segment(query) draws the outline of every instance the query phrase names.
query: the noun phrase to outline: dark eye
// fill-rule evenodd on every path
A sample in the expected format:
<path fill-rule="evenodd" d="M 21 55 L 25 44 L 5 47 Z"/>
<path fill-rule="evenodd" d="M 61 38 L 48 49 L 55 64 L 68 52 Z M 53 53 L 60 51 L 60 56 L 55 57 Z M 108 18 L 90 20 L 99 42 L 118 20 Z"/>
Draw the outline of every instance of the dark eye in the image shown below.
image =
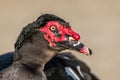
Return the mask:
<path fill-rule="evenodd" d="M 56 30 L 56 26 L 52 26 L 51 25 L 50 30 L 55 31 Z"/>

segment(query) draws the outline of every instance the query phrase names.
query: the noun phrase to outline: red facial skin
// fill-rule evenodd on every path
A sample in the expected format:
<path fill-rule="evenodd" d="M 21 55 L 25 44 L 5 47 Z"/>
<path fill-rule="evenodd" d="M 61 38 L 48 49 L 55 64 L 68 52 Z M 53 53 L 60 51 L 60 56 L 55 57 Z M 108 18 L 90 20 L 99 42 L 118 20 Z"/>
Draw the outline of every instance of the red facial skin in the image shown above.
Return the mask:
<path fill-rule="evenodd" d="M 45 37 L 48 42 L 52 44 L 52 46 L 56 46 L 54 42 L 60 42 L 67 41 L 68 40 L 66 36 L 64 35 L 68 35 L 72 37 L 77 41 L 80 39 L 80 35 L 72 30 L 70 27 L 67 27 L 62 25 L 58 22 L 54 21 L 52 21 L 48 22 L 43 28 L 40 28 L 41 31 L 45 33 Z M 57 31 L 59 31 L 59 33 L 61 36 L 62 37 L 57 37 L 57 36 L 52 30 L 51 32 L 51 28 L 50 30 L 51 26 L 55 26 Z"/>
<path fill-rule="evenodd" d="M 46 25 L 39 29 L 39 30 L 43 32 L 44 34 L 45 39 L 49 42 L 50 46 L 55 47 L 58 45 L 55 43 L 59 43 L 62 42 L 60 43 L 67 41 L 65 42 L 69 42 L 69 38 L 73 37 L 72 38 L 73 40 L 78 42 L 79 43 L 78 39 L 79 41 L 80 39 L 80 35 L 72 30 L 71 28 L 67 26 L 63 26 L 63 25 L 56 21 L 49 21 Z M 67 46 L 71 47 L 76 50 L 87 55 L 92 54 L 89 48 L 88 49 L 85 45 L 81 44 L 77 44 L 77 46 L 74 46 L 70 44 Z"/>

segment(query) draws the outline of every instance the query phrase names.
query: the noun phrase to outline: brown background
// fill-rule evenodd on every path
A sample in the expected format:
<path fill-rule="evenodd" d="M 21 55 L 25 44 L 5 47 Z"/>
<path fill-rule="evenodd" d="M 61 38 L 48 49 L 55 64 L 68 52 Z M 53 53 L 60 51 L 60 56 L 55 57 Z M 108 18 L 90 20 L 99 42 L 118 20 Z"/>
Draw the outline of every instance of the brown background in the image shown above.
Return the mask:
<path fill-rule="evenodd" d="M 47 13 L 52 13 L 57 15 L 61 17 L 70 23 L 74 30 L 80 33 L 81 35 L 81 41 L 92 49 L 94 53 L 92 56 L 86 56 L 74 51 L 74 53 L 78 58 L 83 60 L 84 61 L 91 67 L 92 71 L 93 72 L 101 78 L 101 80 L 120 80 L 120 42 L 119 44 L 120 39 L 119 34 L 120 36 L 120 0 L 0 0 L 0 52 L 1 54 L 7 52 L 12 51 L 15 49 L 13 48 L 16 38 L 23 27 L 27 25 L 29 23 L 35 20 L 36 20 L 36 18 L 42 14 Z"/>

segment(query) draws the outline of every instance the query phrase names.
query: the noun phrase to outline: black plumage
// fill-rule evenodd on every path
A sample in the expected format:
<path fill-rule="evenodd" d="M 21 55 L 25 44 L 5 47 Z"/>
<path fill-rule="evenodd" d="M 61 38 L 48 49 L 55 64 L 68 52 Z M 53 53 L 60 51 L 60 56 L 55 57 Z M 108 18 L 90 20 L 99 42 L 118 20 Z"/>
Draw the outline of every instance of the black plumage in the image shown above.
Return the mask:
<path fill-rule="evenodd" d="M 60 53 L 55 56 L 49 61 L 45 64 L 45 66 L 44 71 L 46 75 L 48 80 L 76 80 L 76 77 L 74 77 L 74 74 L 78 76 L 77 77 L 80 79 L 78 80 L 99 80 L 99 78 L 94 75 L 91 71 L 88 65 L 84 64 L 86 63 L 84 62 L 83 61 L 78 59 L 73 55 L 71 54 L 73 53 L 67 52 L 63 52 L 65 53 Z M 14 52 L 11 52 L 4 54 L 0 56 L 0 71 L 10 66 L 11 64 L 12 66 Z M 73 74 L 70 74 L 65 71 L 65 68 L 71 68 L 73 72 Z M 80 67 L 78 70 L 77 67 L 78 67 L 80 66 Z M 81 72 L 81 73 L 79 72 L 80 70 Z"/>
<path fill-rule="evenodd" d="M 79 74 L 80 71 L 79 67 L 84 63 L 80 62 L 79 64 L 79 60 L 73 60 L 75 57 L 71 55 L 72 56 L 62 55 L 57 55 L 59 52 L 66 49 L 73 49 L 77 51 L 80 49 L 81 52 L 86 54 L 91 54 L 91 50 L 85 46 L 80 44 L 79 45 L 78 39 L 79 41 L 79 35 L 70 29 L 71 28 L 67 22 L 60 18 L 52 14 L 43 14 L 45 15 L 41 15 L 37 20 L 32 23 L 29 24 L 25 27 L 23 29 L 18 37 L 16 42 L 15 44 L 15 48 L 14 57 L 9 59 L 13 59 L 13 61 L 9 63 L 12 64 L 12 65 L 4 67 L 5 69 L 1 68 L 3 69 L 0 73 L 0 80 L 47 80 L 48 77 L 48 80 L 56 80 L 60 79 L 65 80 L 71 80 L 73 76 L 67 74 L 72 71 L 69 70 L 75 70 L 76 76 L 78 73 L 78 80 L 81 79 L 86 80 L 86 78 L 82 75 Z M 49 35 L 47 40 L 46 37 L 45 37 L 47 33 L 40 29 L 44 27 L 48 29 L 47 30 L 49 29 L 50 33 L 52 34 L 54 38 L 53 37 L 51 41 L 51 35 Z M 56 29 L 60 32 L 56 34 L 56 31 L 52 31 L 51 28 L 48 28 L 49 27 L 53 26 L 61 29 Z M 51 24 L 53 25 L 46 25 L 51 21 L 52 21 Z M 65 57 L 72 59 L 70 60 L 68 60 L 63 57 Z M 79 65 L 80 63 L 80 65 L 76 71 L 76 66 Z M 49 71 L 51 71 L 50 75 L 52 75 L 53 76 L 49 76 Z M 86 68 L 85 70 L 89 70 L 87 71 L 90 72 L 90 70 Z M 58 34 L 62 36 L 59 37 L 57 36 Z M 60 74 L 62 75 L 57 75 L 60 71 Z M 69 31 L 64 31 L 64 29 L 68 30 Z M 74 46 L 77 44 L 78 47 Z M 71 38 L 72 38 L 72 40 L 68 39 Z M 76 65 L 75 67 L 72 65 Z M 67 75 L 65 76 L 64 75 L 64 74 Z M 53 58 L 52 60 L 50 59 Z M 57 70 L 58 72 L 55 71 Z M 56 72 L 56 75 L 53 74 L 55 74 Z M 48 40 L 49 38 L 50 40 Z M 57 56 L 55 56 L 56 54 Z M 67 61 L 67 65 L 66 63 Z M 46 63 L 46 67 L 45 65 Z M 47 74 L 47 78 L 46 76 Z M 57 77 L 55 76 L 59 76 Z M 72 79 L 74 80 L 74 78 Z M 60 31 L 61 30 L 61 33 Z M 62 33 L 64 34 L 61 34 Z M 60 39 L 62 40 L 59 40 Z M 59 42 L 60 41 L 62 42 Z M 50 45 L 51 44 L 53 45 Z M 49 61 L 51 62 L 48 62 Z M 53 64 L 55 65 L 52 65 Z M 7 67 L 9 68 L 6 68 Z M 60 77 L 61 76 L 61 79 Z"/>
<path fill-rule="evenodd" d="M 0 71 L 8 67 L 12 64 L 13 60 L 14 52 L 10 52 L 0 55 Z"/>
<path fill-rule="evenodd" d="M 71 54 L 73 53 L 67 52 L 63 52 L 65 53 L 60 54 L 62 53 L 56 55 L 56 56 L 52 58 L 49 62 L 46 63 L 45 68 L 44 70 L 47 76 L 48 80 L 99 80 L 99 78 L 93 74 L 87 64 L 81 60 L 77 59 L 74 55 Z"/>

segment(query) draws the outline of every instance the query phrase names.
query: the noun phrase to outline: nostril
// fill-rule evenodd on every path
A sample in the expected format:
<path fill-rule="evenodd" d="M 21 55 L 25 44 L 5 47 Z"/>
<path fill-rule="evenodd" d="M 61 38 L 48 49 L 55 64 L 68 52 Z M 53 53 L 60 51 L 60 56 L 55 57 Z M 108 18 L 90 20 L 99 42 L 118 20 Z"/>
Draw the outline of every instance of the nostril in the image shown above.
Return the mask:
<path fill-rule="evenodd" d="M 70 37 L 70 35 L 66 34 L 63 35 L 66 37 Z"/>

